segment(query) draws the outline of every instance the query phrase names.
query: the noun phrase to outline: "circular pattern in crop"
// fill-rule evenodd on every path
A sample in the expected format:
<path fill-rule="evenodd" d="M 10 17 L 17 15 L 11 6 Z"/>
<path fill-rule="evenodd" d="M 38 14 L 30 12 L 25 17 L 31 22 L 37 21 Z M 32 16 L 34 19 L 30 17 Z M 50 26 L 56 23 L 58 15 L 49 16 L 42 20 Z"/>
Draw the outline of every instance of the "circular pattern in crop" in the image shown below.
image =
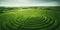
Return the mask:
<path fill-rule="evenodd" d="M 55 15 L 59 15 L 54 11 L 42 10 L 27 10 L 25 11 L 21 11 L 9 12 L 7 14 L 7 12 L 1 15 L 0 16 L 1 24 L 0 22 L 1 26 L 1 29 L 4 30 L 53 30 L 54 28 L 54 30 L 59 26 L 58 23 L 59 25 L 59 20 L 56 18 L 59 17 Z"/>

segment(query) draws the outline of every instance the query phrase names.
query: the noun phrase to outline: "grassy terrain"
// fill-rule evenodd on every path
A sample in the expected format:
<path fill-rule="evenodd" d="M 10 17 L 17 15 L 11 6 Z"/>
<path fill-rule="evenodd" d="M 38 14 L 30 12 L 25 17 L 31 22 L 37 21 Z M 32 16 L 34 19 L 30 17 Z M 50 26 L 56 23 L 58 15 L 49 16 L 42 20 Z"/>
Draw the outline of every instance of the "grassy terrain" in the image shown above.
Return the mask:
<path fill-rule="evenodd" d="M 1 14 L 0 12 L 0 30 L 60 30 L 60 23 L 59 25 L 60 21 L 60 8 L 59 10 L 60 7 L 26 7 L 22 8 L 24 7 L 19 7 L 9 8 L 3 7 L 5 8 L 1 7 L 0 10 Z M 58 9 L 58 10 L 57 11 L 57 9 Z"/>

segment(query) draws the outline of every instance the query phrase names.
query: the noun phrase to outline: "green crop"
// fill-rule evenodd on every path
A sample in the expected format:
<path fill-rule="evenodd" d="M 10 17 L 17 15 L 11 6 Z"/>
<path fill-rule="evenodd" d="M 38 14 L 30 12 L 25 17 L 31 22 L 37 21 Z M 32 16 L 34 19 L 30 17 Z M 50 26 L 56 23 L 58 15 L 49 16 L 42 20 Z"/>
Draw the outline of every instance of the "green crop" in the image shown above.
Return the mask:
<path fill-rule="evenodd" d="M 60 29 L 60 23 L 59 25 L 60 21 L 60 12 L 58 11 L 46 10 L 17 10 L 13 11 L 8 11 L 1 14 L 0 15 L 0 30 L 60 30 L 59 27 Z"/>

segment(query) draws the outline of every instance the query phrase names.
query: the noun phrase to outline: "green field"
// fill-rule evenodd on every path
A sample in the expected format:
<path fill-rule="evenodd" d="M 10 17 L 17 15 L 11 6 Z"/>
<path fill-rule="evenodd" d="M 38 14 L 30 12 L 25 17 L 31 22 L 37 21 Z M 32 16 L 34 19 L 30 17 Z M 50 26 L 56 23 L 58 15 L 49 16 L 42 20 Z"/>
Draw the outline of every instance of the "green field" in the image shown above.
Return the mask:
<path fill-rule="evenodd" d="M 60 7 L 0 7 L 0 30 L 60 30 Z"/>

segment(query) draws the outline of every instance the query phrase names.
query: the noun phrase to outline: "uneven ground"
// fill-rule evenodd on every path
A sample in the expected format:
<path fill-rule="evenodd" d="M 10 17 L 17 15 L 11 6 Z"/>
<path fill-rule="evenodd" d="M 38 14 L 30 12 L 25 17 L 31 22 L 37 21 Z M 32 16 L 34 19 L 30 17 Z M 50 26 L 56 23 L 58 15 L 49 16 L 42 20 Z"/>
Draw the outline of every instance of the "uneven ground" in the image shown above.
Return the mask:
<path fill-rule="evenodd" d="M 60 11 L 56 10 L 57 11 L 53 10 L 45 10 L 47 9 L 44 10 L 40 9 L 42 10 L 36 9 L 14 9 L 14 10 L 2 11 L 4 12 L 0 14 L 0 30 L 60 30 Z"/>

